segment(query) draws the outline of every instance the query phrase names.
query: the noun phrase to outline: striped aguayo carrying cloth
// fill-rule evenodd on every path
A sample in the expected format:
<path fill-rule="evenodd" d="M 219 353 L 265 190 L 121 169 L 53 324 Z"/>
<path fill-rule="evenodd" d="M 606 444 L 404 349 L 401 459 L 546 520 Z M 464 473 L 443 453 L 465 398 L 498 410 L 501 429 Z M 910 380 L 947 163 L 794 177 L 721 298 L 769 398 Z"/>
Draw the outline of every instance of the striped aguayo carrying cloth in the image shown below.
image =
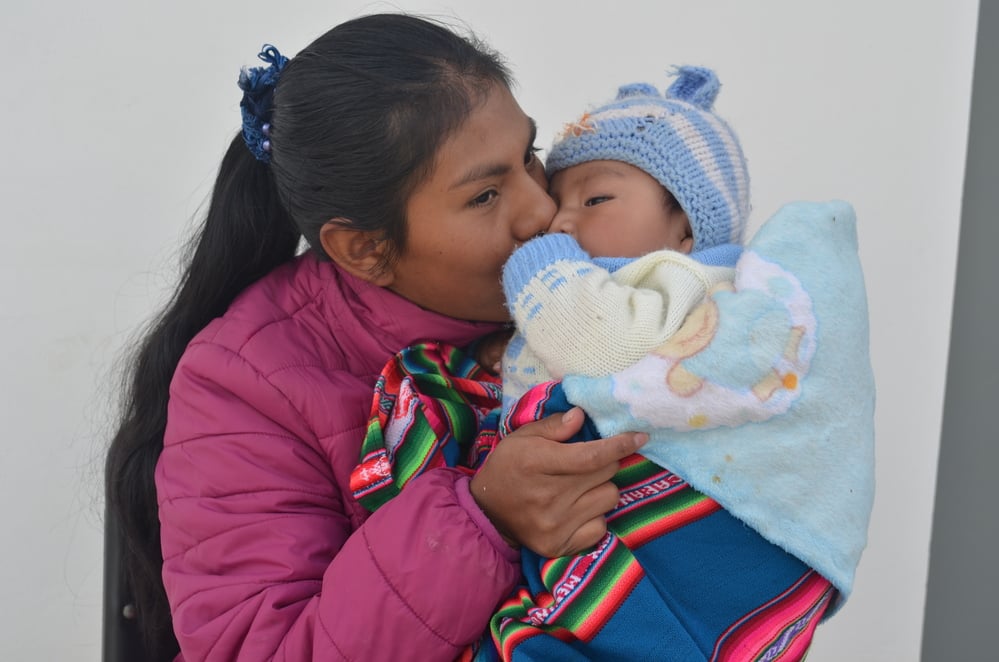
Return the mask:
<path fill-rule="evenodd" d="M 795 558 L 769 542 L 677 476 L 636 454 L 624 460 L 614 479 L 622 494 L 617 507 L 608 514 L 608 534 L 592 549 L 580 555 L 547 560 L 524 548 L 522 555 L 522 584 L 499 607 L 487 633 L 458 659 L 470 662 L 501 660 L 661 660 L 800 661 L 808 650 L 815 629 L 835 593 L 829 582 Z M 430 468 L 451 466 L 473 473 L 503 433 L 524 423 L 571 408 L 558 382 L 543 383 L 526 394 L 499 428 L 497 409 L 501 401 L 499 383 L 461 350 L 444 344 L 427 343 L 401 351 L 385 368 L 378 382 L 361 460 L 352 475 L 351 488 L 365 508 L 376 509 L 402 491 L 408 481 Z M 598 438 L 589 419 L 575 441 Z"/>

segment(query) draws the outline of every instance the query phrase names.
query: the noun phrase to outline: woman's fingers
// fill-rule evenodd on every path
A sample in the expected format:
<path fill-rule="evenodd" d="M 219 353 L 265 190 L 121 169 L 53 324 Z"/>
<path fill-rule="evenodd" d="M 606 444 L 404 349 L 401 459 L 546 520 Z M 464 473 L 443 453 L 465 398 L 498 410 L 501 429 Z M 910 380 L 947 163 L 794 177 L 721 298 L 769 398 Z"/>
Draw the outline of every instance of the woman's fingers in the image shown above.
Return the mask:
<path fill-rule="evenodd" d="M 582 494 L 573 505 L 573 509 L 579 519 L 585 520 L 599 516 L 603 516 L 617 506 L 621 495 L 616 485 L 608 480 Z"/>
<path fill-rule="evenodd" d="M 549 556 L 560 556 L 577 553 L 596 544 L 607 531 L 605 514 L 617 506 L 619 499 L 619 491 L 613 483 L 605 482 L 579 496 L 572 509 L 572 515 L 565 530 L 569 533 L 563 547 L 553 551 Z"/>
<path fill-rule="evenodd" d="M 580 475 L 599 471 L 618 462 L 634 453 L 648 441 L 648 434 L 628 432 L 601 439 L 559 446 L 549 445 L 544 449 L 550 454 L 534 458 L 542 463 L 544 471 L 552 475 Z M 539 421 L 527 424 L 510 434 L 533 435 L 552 441 L 565 442 L 580 431 L 584 420 L 584 416 L 581 408 L 575 407 L 564 413 L 551 415 Z"/>
<path fill-rule="evenodd" d="M 523 425 L 511 433 L 511 436 L 516 434 L 535 435 L 553 441 L 563 442 L 568 440 L 580 430 L 585 419 L 582 410 L 576 406 L 566 412 L 550 415 L 538 421 L 534 421 Z"/>
<path fill-rule="evenodd" d="M 575 409 L 526 424 L 515 430 L 497 445 L 471 482 L 472 496 L 503 535 L 547 557 L 555 557 L 577 552 L 598 542 L 606 531 L 605 514 L 615 507 L 619 498 L 618 488 L 610 480 L 618 470 L 622 459 L 632 454 L 649 438 L 642 433 L 624 433 L 603 439 L 566 444 L 581 428 L 584 418 L 582 410 Z"/>
<path fill-rule="evenodd" d="M 562 473 L 570 475 L 576 475 L 599 472 L 609 466 L 617 467 L 619 461 L 637 452 L 648 440 L 648 434 L 627 432 L 601 439 L 563 445 L 557 451 L 560 456 L 559 461 L 553 464 L 552 473 L 557 474 Z"/>
<path fill-rule="evenodd" d="M 572 534 L 562 550 L 560 550 L 556 553 L 545 555 L 549 558 L 555 558 L 561 556 L 573 555 L 578 553 L 597 544 L 607 532 L 606 519 L 602 516 L 588 520 L 584 523 Z"/>

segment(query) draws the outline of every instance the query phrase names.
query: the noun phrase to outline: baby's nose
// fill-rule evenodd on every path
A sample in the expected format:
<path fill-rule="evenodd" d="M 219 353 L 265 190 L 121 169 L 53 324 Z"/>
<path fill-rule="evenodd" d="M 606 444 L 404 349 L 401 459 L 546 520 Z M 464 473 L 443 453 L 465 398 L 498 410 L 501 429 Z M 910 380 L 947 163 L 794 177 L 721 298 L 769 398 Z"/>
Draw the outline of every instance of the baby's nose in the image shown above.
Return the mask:
<path fill-rule="evenodd" d="M 575 225 L 572 213 L 563 208 L 559 208 L 552 220 L 547 232 L 550 233 L 564 233 L 575 237 Z"/>

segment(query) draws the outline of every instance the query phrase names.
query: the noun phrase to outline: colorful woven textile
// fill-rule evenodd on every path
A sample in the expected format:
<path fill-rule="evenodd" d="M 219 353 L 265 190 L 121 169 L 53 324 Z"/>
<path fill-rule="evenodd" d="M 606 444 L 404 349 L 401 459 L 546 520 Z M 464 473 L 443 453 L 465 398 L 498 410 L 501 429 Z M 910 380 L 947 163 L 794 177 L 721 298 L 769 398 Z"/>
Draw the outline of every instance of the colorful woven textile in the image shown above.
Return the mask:
<path fill-rule="evenodd" d="M 439 343 L 424 343 L 400 352 L 386 365 L 376 383 L 370 419 L 361 451 L 361 462 L 352 473 L 350 486 L 355 498 L 372 512 L 397 494 L 407 482 L 429 468 L 446 466 L 462 468 L 471 473 L 481 462 L 493 442 L 496 424 L 485 422 L 502 398 L 499 380 L 484 370 L 464 352 L 452 346 Z"/>
<path fill-rule="evenodd" d="M 836 593 L 829 582 L 794 557 L 769 542 L 676 475 L 635 454 L 624 461 L 614 480 L 622 493 L 617 507 L 608 514 L 608 534 L 590 552 L 549 560 L 524 549 L 522 556 L 523 583 L 500 607 L 492 619 L 489 632 L 460 658 L 466 661 L 519 660 L 732 660 L 800 660 L 808 650 L 815 628 Z M 434 466 L 463 466 L 469 471 L 480 465 L 497 437 L 497 418 L 485 410 L 500 401 L 494 378 L 482 372 L 453 347 L 435 344 L 404 350 L 387 368 L 380 383 L 362 460 L 351 481 L 363 503 L 379 505 L 405 487 L 405 481 Z M 560 384 L 550 381 L 527 392 L 503 423 L 504 431 L 570 407 Z M 595 427 L 588 419 L 575 441 L 597 438 Z M 480 436 L 468 429 L 474 421 L 483 428 Z M 426 384 L 432 391 L 417 392 Z"/>

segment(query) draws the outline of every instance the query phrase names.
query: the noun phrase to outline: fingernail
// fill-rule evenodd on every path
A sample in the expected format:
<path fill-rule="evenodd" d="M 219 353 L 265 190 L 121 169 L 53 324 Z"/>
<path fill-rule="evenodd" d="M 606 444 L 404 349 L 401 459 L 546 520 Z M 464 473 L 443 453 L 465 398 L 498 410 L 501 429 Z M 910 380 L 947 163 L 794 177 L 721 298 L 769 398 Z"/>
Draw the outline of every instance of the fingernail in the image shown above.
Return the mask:
<path fill-rule="evenodd" d="M 578 411 L 578 407 L 574 407 L 569 410 L 563 414 L 562 421 L 564 423 L 569 423 L 574 416 L 576 411 Z"/>
<path fill-rule="evenodd" d="M 642 432 L 636 433 L 634 438 L 637 445 L 640 446 L 644 445 L 649 439 L 649 434 Z"/>

